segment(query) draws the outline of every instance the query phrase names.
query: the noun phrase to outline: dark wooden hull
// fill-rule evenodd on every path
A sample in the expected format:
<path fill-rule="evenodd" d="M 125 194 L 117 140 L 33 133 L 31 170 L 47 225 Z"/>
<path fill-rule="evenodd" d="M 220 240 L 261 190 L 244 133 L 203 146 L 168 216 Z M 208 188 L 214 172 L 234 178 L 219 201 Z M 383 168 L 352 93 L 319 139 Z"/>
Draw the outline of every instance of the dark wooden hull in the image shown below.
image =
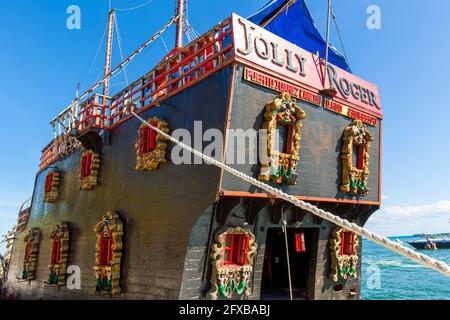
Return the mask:
<path fill-rule="evenodd" d="M 25 246 L 22 232 L 15 241 L 9 273 L 8 290 L 27 298 L 38 299 L 96 299 L 94 274 L 95 244 L 94 226 L 108 209 L 117 211 L 124 222 L 124 244 L 120 284 L 123 291 L 116 298 L 123 299 L 204 299 L 210 287 L 211 264 L 210 250 L 215 234 L 224 227 L 245 226 L 255 234 L 258 246 L 252 278 L 252 293 L 250 299 L 263 298 L 265 253 L 270 235 L 281 229 L 280 211 L 284 211 L 290 228 L 307 229 L 310 238 L 308 263 L 302 264 L 301 297 L 312 299 L 359 299 L 361 267 L 357 270 L 358 278 L 342 282 L 343 287 L 335 291 L 335 284 L 330 278 L 330 258 L 329 241 L 335 225 L 279 201 L 272 201 L 266 194 L 210 165 L 175 165 L 170 162 L 152 173 L 135 171 L 136 159 L 135 143 L 140 122 L 133 117 L 103 137 L 99 185 L 91 191 L 78 191 L 79 181 L 80 150 L 37 174 L 33 197 L 32 209 L 27 228 L 40 228 L 42 237 L 39 247 L 37 279 L 30 284 L 17 282 L 16 277 L 21 271 Z M 370 129 L 375 139 L 370 164 L 370 194 L 367 198 L 350 196 L 339 191 L 341 167 L 340 155 L 342 132 L 352 120 L 304 102 L 299 102 L 308 115 L 304 127 L 298 185 L 282 188 L 287 192 L 305 199 L 324 209 L 363 225 L 370 215 L 379 208 L 379 196 L 380 126 Z M 202 121 L 203 131 L 213 127 L 223 132 L 228 128 L 262 128 L 264 105 L 276 96 L 277 92 L 247 83 L 242 78 L 242 65 L 231 64 L 191 87 L 173 96 L 141 114 L 146 119 L 156 116 L 167 120 L 171 134 L 177 128 L 186 128 L 194 135 L 194 121 Z M 69 264 L 79 266 L 81 270 L 81 290 L 48 288 L 43 283 L 48 277 L 48 265 L 51 243 L 48 235 L 52 227 L 61 221 L 67 222 L 71 229 Z M 46 172 L 56 168 L 62 172 L 62 188 L 57 203 L 43 202 Z M 256 177 L 259 165 L 233 165 L 237 169 Z M 169 144 L 168 155 L 175 145 Z M 361 245 L 357 253 L 361 257 Z M 210 143 L 204 141 L 203 148 Z"/>

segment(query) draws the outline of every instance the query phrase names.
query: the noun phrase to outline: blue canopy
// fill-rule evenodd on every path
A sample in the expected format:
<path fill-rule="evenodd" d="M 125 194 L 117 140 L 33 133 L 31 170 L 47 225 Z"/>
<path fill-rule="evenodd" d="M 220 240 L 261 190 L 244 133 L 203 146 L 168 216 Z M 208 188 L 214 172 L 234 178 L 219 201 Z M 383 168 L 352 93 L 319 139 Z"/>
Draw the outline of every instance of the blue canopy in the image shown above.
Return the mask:
<path fill-rule="evenodd" d="M 302 48 L 312 53 L 319 52 L 319 56 L 324 59 L 325 58 L 326 42 L 322 37 L 319 32 L 308 8 L 304 0 L 297 0 L 292 4 L 293 0 L 271 0 L 260 10 L 248 18 L 248 20 L 258 25 L 264 25 L 265 29 Z M 351 73 L 350 68 L 344 56 L 334 47 L 330 45 L 329 56 L 329 62 Z"/>

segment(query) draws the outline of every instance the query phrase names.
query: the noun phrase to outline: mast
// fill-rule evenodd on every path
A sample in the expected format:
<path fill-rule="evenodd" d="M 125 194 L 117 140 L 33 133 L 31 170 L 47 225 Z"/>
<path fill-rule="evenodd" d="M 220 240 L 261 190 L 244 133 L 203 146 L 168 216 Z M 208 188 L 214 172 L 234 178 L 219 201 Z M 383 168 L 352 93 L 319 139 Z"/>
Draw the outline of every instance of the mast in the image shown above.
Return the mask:
<path fill-rule="evenodd" d="M 108 97 L 109 93 L 110 79 L 109 75 L 111 71 L 111 59 L 112 53 L 113 33 L 114 21 L 115 13 L 115 9 L 113 9 L 109 12 L 108 25 L 108 34 L 106 46 L 106 56 L 104 69 L 104 73 L 105 79 L 103 83 L 103 95 Z"/>
<path fill-rule="evenodd" d="M 184 4 L 185 0 L 177 0 L 177 18 L 178 16 L 176 23 L 176 38 L 175 47 L 178 48 L 182 48 L 183 46 L 183 32 L 184 12 Z"/>

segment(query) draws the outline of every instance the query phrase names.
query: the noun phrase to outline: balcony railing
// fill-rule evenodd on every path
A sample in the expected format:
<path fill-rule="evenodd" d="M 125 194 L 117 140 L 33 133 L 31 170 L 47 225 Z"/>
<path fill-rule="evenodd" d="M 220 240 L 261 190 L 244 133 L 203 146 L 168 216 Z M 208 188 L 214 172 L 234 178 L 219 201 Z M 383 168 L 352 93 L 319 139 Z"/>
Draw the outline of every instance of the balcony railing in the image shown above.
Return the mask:
<path fill-rule="evenodd" d="M 203 79 L 231 62 L 234 56 L 232 34 L 231 17 L 216 26 L 208 32 L 181 49 L 175 49 L 171 52 L 151 71 L 110 98 L 99 94 L 92 94 L 78 105 L 73 105 L 57 117 L 58 121 L 52 123 L 55 133 L 55 138 L 42 152 L 40 170 L 71 152 L 78 146 L 72 137 L 71 131 L 75 130 L 78 134 L 93 128 L 110 130 L 131 117 L 131 111 L 138 112 L 153 107 L 161 101 L 183 90 Z M 58 130 L 54 127 L 58 125 Z"/>

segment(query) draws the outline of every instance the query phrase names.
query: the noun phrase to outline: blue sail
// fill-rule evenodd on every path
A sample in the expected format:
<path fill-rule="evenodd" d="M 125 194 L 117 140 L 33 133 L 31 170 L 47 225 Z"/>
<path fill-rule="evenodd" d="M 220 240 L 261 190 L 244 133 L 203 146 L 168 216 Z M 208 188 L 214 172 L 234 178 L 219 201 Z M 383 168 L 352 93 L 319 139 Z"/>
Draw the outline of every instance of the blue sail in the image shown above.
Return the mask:
<path fill-rule="evenodd" d="M 317 28 L 309 10 L 304 0 L 298 0 L 289 6 L 290 0 L 271 0 L 260 10 L 248 18 L 248 20 L 258 25 L 263 25 L 269 21 L 263 28 L 312 53 L 319 53 L 320 58 L 325 58 L 326 42 L 320 34 Z M 334 47 L 330 45 L 329 56 L 329 62 L 349 72 L 352 72 L 344 56 Z"/>

